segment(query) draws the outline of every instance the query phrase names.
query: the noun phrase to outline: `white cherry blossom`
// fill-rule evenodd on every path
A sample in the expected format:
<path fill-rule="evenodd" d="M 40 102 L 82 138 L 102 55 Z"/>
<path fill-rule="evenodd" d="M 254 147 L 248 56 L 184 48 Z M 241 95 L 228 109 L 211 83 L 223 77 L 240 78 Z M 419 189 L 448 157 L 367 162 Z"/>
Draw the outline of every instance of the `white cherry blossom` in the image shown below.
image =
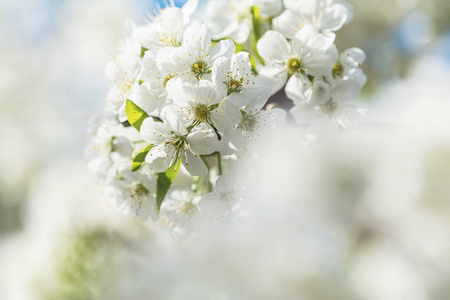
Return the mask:
<path fill-rule="evenodd" d="M 356 81 L 350 79 L 338 82 L 334 87 L 322 81 L 315 81 L 310 92 L 307 101 L 294 101 L 295 105 L 290 112 L 294 116 L 297 123 L 301 125 L 308 125 L 308 128 L 311 133 L 317 133 L 323 130 L 336 129 L 340 128 L 345 129 L 353 127 L 358 123 L 362 116 L 363 111 L 356 106 L 354 101 L 359 94 L 361 87 Z"/>
<path fill-rule="evenodd" d="M 111 83 L 111 88 L 108 95 L 109 109 L 111 114 L 117 113 L 118 109 L 123 105 L 125 101 L 129 96 L 131 87 L 136 81 L 140 71 L 140 57 L 141 47 L 137 41 L 132 36 L 137 27 L 130 21 L 126 21 L 126 27 L 124 39 L 119 40 L 115 56 L 113 60 L 108 63 L 106 70 L 106 74 Z"/>
<path fill-rule="evenodd" d="M 351 5 L 345 1 L 325 0 L 284 0 L 284 4 L 287 9 L 279 16 L 273 20 L 273 28 L 280 32 L 288 38 L 292 38 L 304 25 L 312 25 L 317 31 L 325 34 L 339 30 L 343 25 L 349 22 L 353 19 L 353 10 Z"/>
<path fill-rule="evenodd" d="M 212 47 L 211 33 L 208 27 L 200 22 L 193 22 L 184 32 L 182 43 L 180 47 L 166 47 L 159 50 L 157 54 L 157 66 L 162 72 L 169 73 L 180 76 L 184 79 L 194 78 L 198 79 L 211 79 L 211 69 L 216 59 L 223 56 L 229 58 L 235 53 L 235 44 L 230 40 L 222 40 Z"/>
<path fill-rule="evenodd" d="M 248 105 L 241 109 L 227 100 L 224 104 L 224 108 L 232 123 L 235 129 L 223 143 L 229 143 L 228 147 L 240 149 L 247 151 L 251 148 L 251 144 L 258 139 L 258 137 L 268 130 L 280 129 L 284 127 L 286 114 L 284 110 L 277 108 L 266 110 L 261 110 L 267 101 L 271 91 L 267 88 L 260 91 Z"/>
<path fill-rule="evenodd" d="M 221 93 L 210 81 L 204 80 L 200 80 L 197 82 L 184 82 L 180 79 L 176 79 L 170 86 L 170 96 L 174 103 L 175 104 L 167 108 L 169 108 L 179 116 L 186 127 L 193 126 L 197 126 L 203 124 L 210 128 L 214 128 L 220 132 L 225 133 L 231 129 L 231 125 L 222 107 L 219 106 L 220 102 L 225 98 L 226 93 Z"/>
<path fill-rule="evenodd" d="M 163 114 L 163 123 L 155 121 L 151 118 L 145 119 L 141 127 L 141 135 L 144 140 L 153 146 L 146 156 L 145 160 L 149 167 L 156 172 L 164 172 L 176 163 L 180 159 L 188 172 L 193 176 L 206 176 L 208 172 L 206 165 L 200 157 L 201 154 L 212 154 L 216 149 L 218 141 L 217 136 L 213 130 L 201 130 L 193 131 L 189 133 L 179 117 L 171 112 Z"/>
<path fill-rule="evenodd" d="M 230 175 L 222 175 L 217 178 L 214 191 L 210 193 L 206 194 L 201 197 L 200 207 L 202 215 L 204 215 L 206 219 L 217 218 L 221 218 L 229 212 L 238 208 L 242 199 L 242 197 L 237 190 L 239 185 L 238 181 Z"/>
<path fill-rule="evenodd" d="M 169 190 L 166 200 L 162 203 L 160 215 L 168 220 L 172 223 L 172 227 L 171 232 L 174 237 L 179 238 L 186 238 L 193 232 L 199 216 L 199 209 L 198 205 L 200 200 L 200 196 L 194 196 L 192 190 L 186 187 L 180 186 L 175 186 Z"/>
<path fill-rule="evenodd" d="M 147 51 L 142 59 L 142 68 L 138 78 L 140 86 L 146 90 L 149 95 L 145 101 L 137 102 L 133 99 L 132 100 L 142 108 L 149 112 L 157 111 L 157 115 L 159 115 L 164 107 L 171 102 L 168 96 L 167 85 L 170 80 L 178 76 L 172 72 L 164 72 L 158 68 L 155 58 L 150 54 Z"/>
<path fill-rule="evenodd" d="M 291 42 L 288 42 L 282 34 L 276 31 L 267 31 L 264 35 L 258 42 L 257 47 L 260 54 L 267 64 L 260 70 L 259 76 L 272 80 L 272 93 L 274 93 L 283 87 L 290 75 L 289 81 L 297 80 L 303 84 L 309 84 L 310 80 L 307 76 L 325 76 L 331 72 L 333 65 L 331 57 L 326 51 L 334 42 L 334 36 L 325 36 L 316 32 L 314 28 L 310 25 L 305 25 L 295 36 Z"/>
<path fill-rule="evenodd" d="M 148 49 L 147 53 L 155 57 L 158 51 L 162 48 L 167 46 L 172 47 L 177 47 L 181 45 L 184 28 L 190 21 L 189 15 L 185 13 L 182 9 L 175 7 L 167 7 L 158 14 L 150 19 L 150 23 L 145 26 L 139 28 L 135 33 L 135 37 L 142 47 Z"/>
<path fill-rule="evenodd" d="M 248 1 L 228 0 L 212 0 L 207 3 L 205 10 L 205 17 L 203 18 L 205 22 L 211 29 L 213 39 L 218 40 L 225 38 L 231 38 L 237 43 L 242 43 L 246 42 L 251 32 L 250 7 Z"/>
<path fill-rule="evenodd" d="M 156 211 L 156 201 L 155 197 L 156 193 L 156 181 L 154 177 L 148 174 L 139 172 L 130 172 L 130 164 L 118 166 L 118 178 L 106 186 L 104 191 L 105 195 L 112 204 L 118 213 L 124 215 L 130 215 L 144 221 L 151 217 L 154 221 L 158 218 Z"/>
<path fill-rule="evenodd" d="M 131 141 L 126 137 L 125 131 L 120 129 L 121 125 L 117 124 L 114 120 L 107 118 L 101 123 L 96 131 L 93 135 L 92 143 L 87 150 L 88 160 L 88 167 L 94 175 L 97 181 L 104 184 L 112 181 L 116 175 L 117 170 L 116 163 L 124 163 L 128 161 L 133 151 L 133 146 Z"/>
<path fill-rule="evenodd" d="M 267 87 L 268 81 L 267 81 L 255 76 L 253 72 L 248 53 L 246 52 L 240 52 L 235 54 L 229 59 L 224 57 L 217 59 L 213 67 L 212 78 L 213 83 L 227 95 L 227 99 L 237 106 L 245 106 L 250 102 L 258 91 Z"/>
<path fill-rule="evenodd" d="M 332 73 L 332 78 L 335 79 L 339 79 L 339 78 L 344 80 L 348 79 L 352 79 L 358 82 L 363 87 L 367 81 L 367 76 L 363 72 L 360 67 L 365 60 L 365 53 L 359 48 L 353 47 L 346 50 L 339 54 L 337 48 L 334 46 L 330 48 L 329 53 L 331 53 L 332 58 L 335 62 Z"/>

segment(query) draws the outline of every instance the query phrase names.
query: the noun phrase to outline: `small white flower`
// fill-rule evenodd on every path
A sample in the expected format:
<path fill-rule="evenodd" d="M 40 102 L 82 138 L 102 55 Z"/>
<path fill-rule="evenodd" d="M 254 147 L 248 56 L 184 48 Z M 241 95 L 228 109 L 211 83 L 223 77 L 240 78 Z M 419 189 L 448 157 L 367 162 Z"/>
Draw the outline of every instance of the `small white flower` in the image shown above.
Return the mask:
<path fill-rule="evenodd" d="M 367 81 L 367 77 L 363 72 L 360 67 L 365 60 L 365 53 L 360 49 L 355 47 L 347 49 L 340 54 L 338 53 L 337 48 L 334 46 L 330 47 L 329 51 L 335 64 L 332 71 L 332 79 L 337 79 L 339 78 L 344 80 L 349 79 L 355 80 L 363 87 Z"/>
<path fill-rule="evenodd" d="M 130 140 L 124 136 L 123 137 L 124 132 L 120 132 L 119 127 L 120 125 L 116 121 L 109 119 L 105 119 L 100 125 L 94 135 L 92 140 L 92 144 L 88 150 L 88 167 L 94 175 L 97 181 L 103 184 L 105 184 L 112 181 L 116 175 L 117 170 L 116 163 L 126 163 L 133 152 L 133 146 Z"/>
<path fill-rule="evenodd" d="M 148 49 L 147 53 L 150 55 L 155 56 L 160 49 L 167 46 L 172 47 L 177 47 L 181 45 L 184 27 L 189 23 L 189 17 L 183 13 L 182 9 L 174 7 L 168 7 L 156 16 L 152 18 L 152 22 L 147 25 L 136 30 L 135 37 L 142 47 Z"/>
<path fill-rule="evenodd" d="M 251 144 L 258 139 L 258 137 L 268 130 L 279 129 L 284 127 L 286 114 L 284 110 L 278 108 L 267 110 L 261 110 L 270 95 L 270 90 L 267 88 L 260 91 L 250 103 L 242 109 L 227 101 L 224 102 L 224 108 L 229 118 L 235 128 L 235 130 L 226 137 L 225 136 L 220 147 L 236 149 L 243 149 L 244 152 L 251 148 Z"/>
<path fill-rule="evenodd" d="M 108 63 L 106 70 L 106 74 L 112 85 L 111 89 L 108 96 L 108 102 L 110 102 L 110 114 L 117 114 L 118 110 L 129 96 L 131 87 L 136 81 L 141 69 L 140 58 L 141 47 L 137 41 L 132 36 L 136 26 L 130 21 L 126 21 L 126 26 L 125 37 L 119 41 L 114 59 Z"/>
<path fill-rule="evenodd" d="M 135 103 L 148 112 L 153 112 L 151 111 L 157 110 L 159 115 L 163 107 L 164 107 L 171 102 L 168 96 L 167 85 L 170 80 L 178 76 L 172 72 L 164 72 L 157 67 L 156 61 L 151 55 L 146 52 L 142 60 L 142 68 L 141 72 L 138 77 L 142 87 L 144 87 L 149 94 L 149 98 L 147 103 L 142 103 L 142 105 L 133 100 Z"/>
<path fill-rule="evenodd" d="M 108 201 L 112 202 L 118 214 L 130 215 L 138 218 L 143 221 L 147 220 L 150 216 L 154 221 L 158 218 L 156 211 L 156 201 L 155 197 L 156 189 L 156 179 L 148 174 L 139 172 L 131 172 L 129 164 L 118 166 L 118 173 L 119 177 L 106 186 L 104 190 L 105 195 L 108 197 Z"/>
<path fill-rule="evenodd" d="M 225 58 L 225 57 L 217 59 L 213 67 L 212 80 L 216 86 L 220 89 L 227 95 L 227 99 L 239 107 L 247 105 L 254 97 L 258 91 L 267 87 L 268 81 L 267 81 L 255 76 L 253 72 L 249 57 L 249 53 L 245 52 L 240 52 L 235 54 L 229 59 Z"/>
<path fill-rule="evenodd" d="M 194 231 L 195 223 L 199 215 L 199 209 L 198 204 L 201 198 L 197 196 L 193 196 L 192 190 L 186 187 L 177 186 L 170 189 L 164 201 L 161 206 L 160 216 L 169 220 L 173 226 L 171 232 L 174 237 L 181 238 L 187 237 Z"/>
<path fill-rule="evenodd" d="M 264 35 L 258 42 L 257 47 L 260 54 L 264 59 L 266 64 L 260 71 L 259 75 L 273 81 L 272 93 L 274 93 L 283 87 L 290 75 L 289 81 L 296 80 L 301 82 L 301 84 L 310 84 L 309 76 L 326 76 L 332 71 L 333 63 L 330 55 L 325 52 L 334 42 L 334 37 L 327 37 L 316 32 L 314 28 L 310 25 L 305 25 L 295 36 L 291 42 L 288 42 L 284 36 L 276 31 L 267 31 Z"/>
<path fill-rule="evenodd" d="M 297 123 L 303 125 L 308 125 L 309 132 L 316 133 L 321 130 L 327 130 L 335 128 L 341 128 L 346 129 L 355 126 L 362 116 L 362 111 L 355 106 L 353 102 L 359 94 L 361 87 L 356 81 L 349 79 L 340 81 L 333 87 L 322 81 L 315 81 L 309 92 L 308 101 L 293 101 L 297 105 L 290 111 L 295 118 Z"/>
<path fill-rule="evenodd" d="M 234 54 L 236 48 L 232 40 L 221 40 L 212 48 L 211 33 L 208 27 L 200 22 L 193 22 L 185 31 L 183 37 L 183 41 L 180 47 L 166 47 L 159 50 L 156 59 L 158 68 L 163 72 L 177 75 L 184 79 L 194 78 L 198 79 L 211 79 L 211 69 L 213 64 L 216 59 L 223 56 L 229 58 Z"/>
<path fill-rule="evenodd" d="M 147 155 L 145 160 L 149 167 L 156 172 L 164 172 L 176 163 L 180 158 L 187 171 L 193 176 L 206 176 L 208 172 L 206 165 L 200 157 L 201 154 L 212 154 L 216 149 L 218 140 L 216 134 L 211 130 L 194 130 L 188 134 L 188 131 L 178 116 L 173 113 L 169 112 L 163 115 L 164 123 L 154 121 L 152 118 L 145 119 L 141 127 L 141 135 L 144 140 L 153 146 Z"/>
<path fill-rule="evenodd" d="M 251 22 L 250 8 L 251 4 L 247 1 L 229 0 L 213 0 L 208 2 L 205 11 L 206 17 L 203 18 L 205 22 L 211 30 L 213 35 L 212 36 L 214 40 L 219 40 L 225 38 L 232 38 L 236 43 L 241 44 L 246 42 L 251 32 Z"/>
<path fill-rule="evenodd" d="M 242 198 L 236 190 L 238 183 L 231 175 L 220 175 L 217 179 L 214 192 L 209 193 L 202 196 L 200 204 L 201 213 L 207 218 L 218 218 L 222 217 L 233 210 L 239 207 Z"/>
<path fill-rule="evenodd" d="M 284 3 L 287 9 L 279 16 L 273 19 L 273 28 L 280 32 L 288 38 L 292 38 L 304 25 L 311 25 L 319 32 L 326 34 L 339 30 L 343 25 L 351 21 L 353 17 L 353 10 L 350 4 L 345 1 L 321 0 L 284 0 Z"/>
<path fill-rule="evenodd" d="M 227 94 L 221 94 L 211 82 L 206 80 L 200 80 L 197 82 L 184 82 L 180 79 L 176 79 L 170 86 L 169 94 L 175 105 L 168 107 L 178 115 L 186 127 L 193 126 L 197 126 L 203 124 L 208 127 L 217 129 L 219 132 L 224 133 L 231 129 L 231 124 L 222 108 L 219 104 Z"/>

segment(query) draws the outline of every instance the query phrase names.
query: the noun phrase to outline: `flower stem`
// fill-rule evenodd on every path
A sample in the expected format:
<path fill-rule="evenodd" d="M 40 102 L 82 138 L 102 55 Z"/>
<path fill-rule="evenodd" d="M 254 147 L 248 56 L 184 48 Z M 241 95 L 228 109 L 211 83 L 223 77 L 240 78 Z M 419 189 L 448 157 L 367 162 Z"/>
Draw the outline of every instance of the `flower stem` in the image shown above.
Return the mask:
<path fill-rule="evenodd" d="M 218 151 L 217 153 L 218 161 L 218 172 L 219 176 L 222 175 L 222 164 L 221 155 Z"/>

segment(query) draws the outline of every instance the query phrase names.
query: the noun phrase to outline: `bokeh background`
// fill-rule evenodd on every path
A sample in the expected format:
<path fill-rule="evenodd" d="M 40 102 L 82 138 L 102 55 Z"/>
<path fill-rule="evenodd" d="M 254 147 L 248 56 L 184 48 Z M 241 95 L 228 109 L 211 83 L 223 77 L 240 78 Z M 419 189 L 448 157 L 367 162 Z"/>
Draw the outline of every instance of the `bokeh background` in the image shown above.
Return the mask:
<path fill-rule="evenodd" d="M 450 299 L 450 170 L 450 27 L 450 2 L 446 0 L 351 0 L 355 15 L 354 21 L 337 32 L 337 48 L 361 47 L 366 53 L 367 59 L 362 68 L 369 78 L 358 101 L 370 111 L 365 127 L 370 134 L 328 141 L 333 153 L 322 151 L 309 162 L 288 154 L 296 166 L 312 171 L 307 174 L 284 168 L 294 179 L 313 178 L 300 191 L 292 189 L 297 183 L 269 175 L 259 179 L 273 189 L 267 190 L 257 183 L 253 189 L 263 203 L 256 210 L 260 217 L 222 230 L 220 237 L 181 242 L 173 239 L 164 224 L 147 224 L 115 215 L 106 205 L 85 165 L 83 153 L 89 138 L 88 125 L 92 117 L 103 114 L 108 88 L 104 68 L 112 56 L 115 43 L 122 33 L 125 18 L 143 24 L 148 12 L 157 8 L 157 2 L 149 0 L 2 0 L 0 7 L 0 300 L 54 299 L 301 299 L 426 299 Z M 272 149 L 267 158 L 271 160 L 280 149 Z M 284 199 L 274 206 L 272 199 Z M 392 131 L 390 125 L 403 124 Z"/>

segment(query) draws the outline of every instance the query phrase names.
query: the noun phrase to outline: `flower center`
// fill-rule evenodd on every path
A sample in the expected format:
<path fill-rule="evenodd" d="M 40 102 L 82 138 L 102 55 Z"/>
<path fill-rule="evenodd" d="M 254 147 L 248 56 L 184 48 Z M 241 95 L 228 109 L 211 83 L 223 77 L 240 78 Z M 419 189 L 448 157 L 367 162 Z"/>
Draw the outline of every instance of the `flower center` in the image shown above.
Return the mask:
<path fill-rule="evenodd" d="M 135 182 L 133 183 L 127 187 L 127 189 L 130 193 L 132 197 L 139 197 L 149 193 L 149 191 L 145 188 L 143 184 L 139 182 Z"/>
<path fill-rule="evenodd" d="M 185 142 L 183 138 L 181 137 L 176 137 L 175 139 L 169 142 L 174 147 L 176 151 L 178 151 L 184 147 L 185 146 Z"/>
<path fill-rule="evenodd" d="M 234 92 L 239 92 L 241 88 L 243 85 L 244 78 L 242 77 L 238 80 L 234 78 L 232 78 L 227 82 L 228 90 L 227 95 L 229 95 L 233 93 Z"/>
<path fill-rule="evenodd" d="M 199 122 L 204 122 L 208 120 L 210 111 L 210 107 L 207 106 L 203 104 L 198 104 L 195 108 L 194 113 L 196 120 L 201 121 Z"/>
<path fill-rule="evenodd" d="M 257 121 L 255 117 L 247 114 L 246 113 L 243 117 L 243 119 L 240 124 L 239 126 L 244 130 L 247 131 L 253 131 L 256 125 Z"/>
<path fill-rule="evenodd" d="M 288 71 L 292 74 L 301 73 L 303 70 L 303 63 L 300 59 L 293 57 L 294 58 L 290 58 L 287 63 L 287 67 Z"/>
<path fill-rule="evenodd" d="M 169 36 L 161 39 L 159 40 L 166 46 L 173 47 L 177 47 L 181 45 L 182 44 L 175 39 L 175 38 Z"/>
<path fill-rule="evenodd" d="M 190 203 L 187 202 L 182 205 L 180 210 L 186 215 L 192 215 L 195 211 L 196 213 L 196 206 Z"/>
<path fill-rule="evenodd" d="M 166 75 L 164 79 L 164 86 L 166 87 L 167 86 L 167 82 L 175 76 L 173 75 Z"/>
<path fill-rule="evenodd" d="M 205 75 L 203 74 L 207 74 L 211 73 L 211 71 L 209 65 L 209 64 L 202 60 L 197 60 L 191 67 L 191 71 L 197 79 L 201 79 L 201 76 Z"/>
<path fill-rule="evenodd" d="M 344 68 L 342 64 L 338 62 L 338 63 L 335 64 L 332 71 L 333 77 L 341 77 L 344 71 Z"/>
<path fill-rule="evenodd" d="M 122 85 L 121 89 L 125 92 L 123 93 L 125 93 L 130 90 L 132 85 L 126 82 Z"/>
<path fill-rule="evenodd" d="M 338 107 L 336 103 L 331 99 L 328 102 L 322 105 L 321 106 L 321 110 L 326 114 L 330 116 L 331 115 L 336 111 Z"/>

